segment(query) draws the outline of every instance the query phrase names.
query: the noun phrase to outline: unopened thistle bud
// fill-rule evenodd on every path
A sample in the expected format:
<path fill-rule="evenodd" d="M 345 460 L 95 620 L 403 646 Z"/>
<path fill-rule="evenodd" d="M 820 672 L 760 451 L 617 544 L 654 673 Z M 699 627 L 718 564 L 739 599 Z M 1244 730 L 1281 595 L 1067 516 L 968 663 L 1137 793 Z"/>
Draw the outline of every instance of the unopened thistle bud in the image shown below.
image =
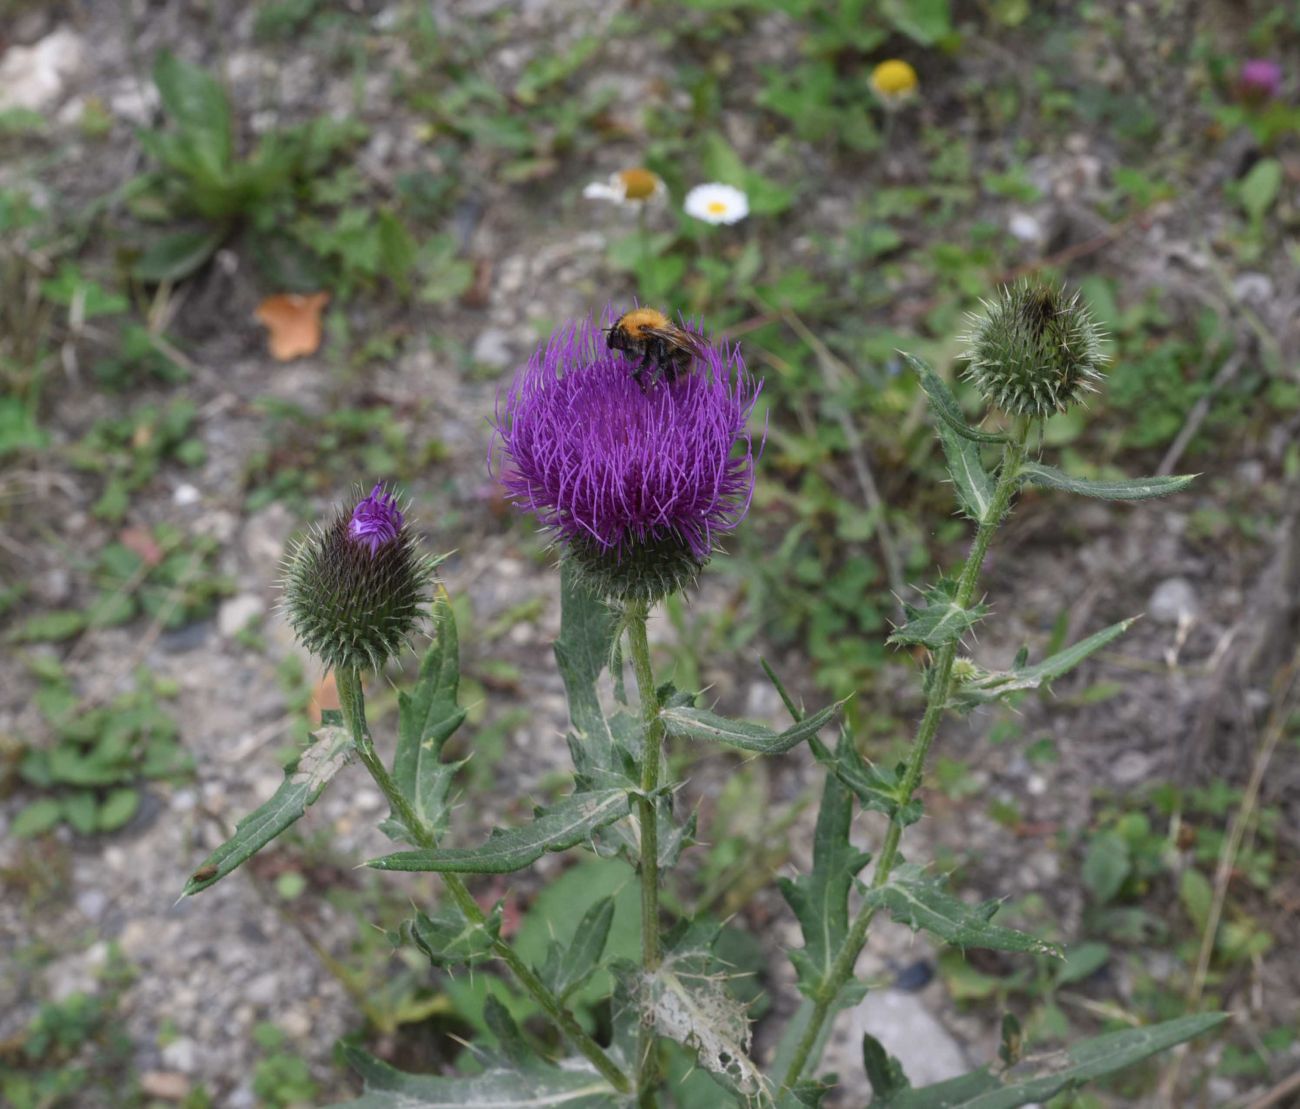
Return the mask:
<path fill-rule="evenodd" d="M 584 320 L 555 334 L 520 371 L 498 409 L 496 455 L 504 464 L 500 480 L 517 506 L 533 513 L 560 540 L 565 556 L 578 568 L 592 590 L 612 601 L 654 602 L 693 583 L 723 535 L 735 528 L 746 514 L 754 484 L 754 456 L 746 424 L 760 387 L 746 372 L 737 349 L 711 343 L 699 332 L 679 332 L 689 344 L 690 364 L 680 371 L 644 373 L 645 361 L 610 347 L 594 321 Z"/>
<path fill-rule="evenodd" d="M 1003 288 L 992 302 L 985 302 L 986 314 L 972 318 L 972 328 L 965 336 L 966 376 L 989 402 L 1013 417 L 1044 418 L 1067 409 L 1086 391 L 1094 391 L 1105 359 L 1100 347 L 1103 336 L 1077 294 L 1068 296 L 1056 285 L 1024 281 Z"/>
<path fill-rule="evenodd" d="M 327 524 L 315 528 L 294 547 L 285 561 L 285 611 L 300 644 L 332 669 L 379 670 L 406 645 L 419 629 L 430 595 L 433 561 L 419 553 L 417 540 L 405 527 L 405 518 L 396 496 L 377 483 L 366 497 L 357 486 L 350 507 L 341 508 Z"/>

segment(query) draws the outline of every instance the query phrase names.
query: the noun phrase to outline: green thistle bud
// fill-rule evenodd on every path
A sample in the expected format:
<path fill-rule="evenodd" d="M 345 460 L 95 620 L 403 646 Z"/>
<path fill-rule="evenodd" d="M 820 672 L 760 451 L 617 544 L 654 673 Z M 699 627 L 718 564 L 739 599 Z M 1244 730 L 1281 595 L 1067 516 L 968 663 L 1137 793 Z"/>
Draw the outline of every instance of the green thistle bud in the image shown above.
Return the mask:
<path fill-rule="evenodd" d="M 968 682 L 978 675 L 978 666 L 968 657 L 959 657 L 954 660 L 951 673 L 954 681 L 958 683 Z"/>
<path fill-rule="evenodd" d="M 1025 280 L 1003 288 L 992 302 L 985 302 L 986 315 L 972 317 L 972 329 L 963 337 L 967 366 L 965 374 L 990 404 L 1013 416 L 1044 418 L 1068 408 L 1086 391 L 1094 391 L 1105 360 L 1100 348 L 1103 336 L 1077 294 L 1067 297 L 1060 287 Z"/>
<path fill-rule="evenodd" d="M 356 487 L 352 508 L 341 508 L 330 522 L 309 532 L 286 557 L 284 580 L 284 609 L 299 642 L 331 669 L 379 671 L 388 660 L 400 652 L 419 629 L 429 600 L 434 561 L 419 553 L 417 539 L 408 531 L 396 497 L 377 484 L 367 497 Z"/>

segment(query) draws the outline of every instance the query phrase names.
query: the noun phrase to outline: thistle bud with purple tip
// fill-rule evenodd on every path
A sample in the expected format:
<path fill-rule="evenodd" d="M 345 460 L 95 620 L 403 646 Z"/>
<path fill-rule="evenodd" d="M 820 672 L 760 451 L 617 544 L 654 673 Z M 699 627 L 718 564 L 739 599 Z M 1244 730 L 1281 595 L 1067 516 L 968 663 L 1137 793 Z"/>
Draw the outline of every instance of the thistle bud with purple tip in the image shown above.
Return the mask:
<path fill-rule="evenodd" d="M 430 595 L 434 561 L 419 552 L 417 539 L 409 532 L 397 496 L 379 483 L 363 498 L 361 486 L 355 489 L 350 507 L 342 507 L 326 525 L 316 527 L 295 546 L 286 559 L 284 580 L 285 610 L 298 641 L 331 669 L 379 670 L 408 644 L 420 627 Z"/>
<path fill-rule="evenodd" d="M 498 407 L 496 427 L 502 482 L 514 504 L 534 514 L 554 535 L 593 591 L 609 600 L 652 603 L 692 583 L 715 550 L 720 537 L 734 529 L 747 513 L 754 484 L 754 452 L 746 423 L 762 386 L 747 374 L 737 349 L 699 339 L 685 373 L 647 376 L 639 385 L 636 359 L 607 347 L 600 328 L 589 318 L 555 333 L 521 370 Z"/>

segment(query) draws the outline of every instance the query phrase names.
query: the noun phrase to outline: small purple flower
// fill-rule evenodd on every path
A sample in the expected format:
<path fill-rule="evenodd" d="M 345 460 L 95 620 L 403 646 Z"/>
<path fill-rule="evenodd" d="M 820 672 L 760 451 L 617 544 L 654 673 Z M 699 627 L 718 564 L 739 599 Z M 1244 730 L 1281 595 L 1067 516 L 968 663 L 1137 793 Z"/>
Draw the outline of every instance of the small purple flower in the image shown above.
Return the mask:
<path fill-rule="evenodd" d="M 518 374 L 497 410 L 496 427 L 506 465 L 500 478 L 511 500 L 554 531 L 600 590 L 613 597 L 656 599 L 692 580 L 712 554 L 719 536 L 733 530 L 747 513 L 754 486 L 754 455 L 746 423 L 762 386 L 747 374 L 737 348 L 706 344 L 690 370 L 670 380 L 660 374 L 643 389 L 632 376 L 637 363 L 607 348 L 601 329 L 588 319 L 556 332 Z"/>
<path fill-rule="evenodd" d="M 1268 100 L 1277 96 L 1281 89 L 1283 75 L 1281 65 L 1275 61 L 1267 59 L 1251 59 L 1242 64 L 1238 78 L 1238 86 L 1243 97 L 1258 101 Z"/>
<path fill-rule="evenodd" d="M 352 539 L 369 546 L 372 559 L 382 546 L 396 539 L 404 523 L 404 518 L 395 495 L 386 494 L 382 483 L 376 483 L 368 496 L 360 501 L 353 509 L 349 526 L 349 534 Z"/>

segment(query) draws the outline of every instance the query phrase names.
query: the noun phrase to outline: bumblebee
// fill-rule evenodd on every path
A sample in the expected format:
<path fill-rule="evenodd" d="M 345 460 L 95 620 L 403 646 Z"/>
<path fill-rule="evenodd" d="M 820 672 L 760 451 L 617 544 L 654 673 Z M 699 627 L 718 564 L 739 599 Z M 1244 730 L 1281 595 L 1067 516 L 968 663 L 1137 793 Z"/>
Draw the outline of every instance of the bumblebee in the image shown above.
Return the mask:
<path fill-rule="evenodd" d="M 621 352 L 638 361 L 632 376 L 644 393 L 647 386 L 644 375 L 652 372 L 651 381 L 661 378 L 671 383 L 689 370 L 693 360 L 705 357 L 706 345 L 702 336 L 673 324 L 663 313 L 651 308 L 637 308 L 621 316 L 605 333 L 608 349 Z"/>

